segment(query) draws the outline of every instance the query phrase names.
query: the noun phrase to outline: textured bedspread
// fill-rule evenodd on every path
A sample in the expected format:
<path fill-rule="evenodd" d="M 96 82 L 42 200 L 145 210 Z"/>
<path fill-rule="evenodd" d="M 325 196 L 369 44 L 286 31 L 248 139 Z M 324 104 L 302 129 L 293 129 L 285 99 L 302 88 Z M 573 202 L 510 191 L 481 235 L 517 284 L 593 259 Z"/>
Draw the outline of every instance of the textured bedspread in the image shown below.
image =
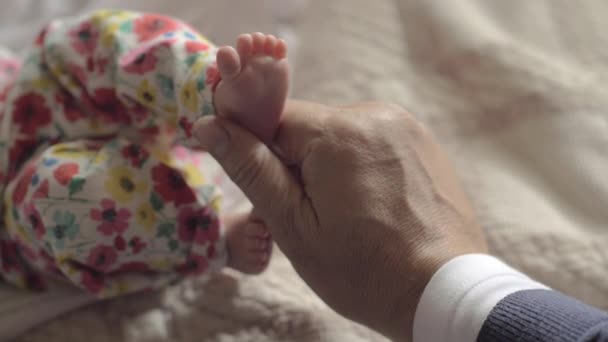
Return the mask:
<path fill-rule="evenodd" d="M 280 29 L 299 40 L 296 58 L 293 97 L 331 103 L 382 100 L 400 103 L 427 123 L 449 150 L 487 232 L 493 253 L 548 285 L 608 310 L 608 183 L 605 178 L 608 173 L 608 3 L 597 1 L 547 1 L 327 0 L 310 2 L 298 11 L 273 11 L 267 28 L 257 22 L 252 28 L 263 30 Z M 381 341 L 380 337 L 333 314 L 301 281 L 281 253 L 276 253 L 267 273 L 256 278 L 225 272 L 204 285 L 194 279 L 153 295 L 138 295 L 81 308 L 28 332 L 18 341 L 319 341 Z M 229 191 L 232 208 L 247 207 L 234 192 Z M 202 24 L 202 14 L 184 18 Z M 197 1 L 198 8 L 221 1 Z M 291 1 L 265 1 L 271 6 Z M 168 4 L 163 9 L 174 11 Z"/>

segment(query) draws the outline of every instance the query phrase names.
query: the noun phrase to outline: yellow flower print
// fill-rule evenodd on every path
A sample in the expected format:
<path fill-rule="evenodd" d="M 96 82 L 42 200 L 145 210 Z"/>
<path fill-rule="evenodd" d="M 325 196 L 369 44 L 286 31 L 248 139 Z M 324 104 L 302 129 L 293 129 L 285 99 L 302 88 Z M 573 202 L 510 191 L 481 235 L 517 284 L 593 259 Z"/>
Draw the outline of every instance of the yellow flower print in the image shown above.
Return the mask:
<path fill-rule="evenodd" d="M 202 172 L 201 171 L 196 165 L 192 163 L 188 163 L 182 167 L 182 171 L 184 172 L 186 178 L 186 182 L 191 186 L 195 186 L 193 187 L 200 186 L 204 184 L 205 184 L 205 177 L 204 177 Z"/>
<path fill-rule="evenodd" d="M 11 211 L 12 210 L 4 210 L 4 218 L 5 226 L 8 227 L 14 226 L 15 223 L 13 219 L 13 215 Z M 5 208 L 9 208 L 13 207 L 12 196 L 5 196 L 6 199 L 4 203 Z"/>
<path fill-rule="evenodd" d="M 94 24 L 98 25 L 104 22 L 114 14 L 114 11 L 110 10 L 98 10 L 93 13 L 93 14 L 91 19 Z"/>
<path fill-rule="evenodd" d="M 26 229 L 22 224 L 18 223 L 13 223 L 15 224 L 11 226 L 7 226 L 7 230 L 9 234 L 13 239 L 17 239 L 21 241 L 23 241 L 27 243 L 31 243 L 31 239 Z"/>
<path fill-rule="evenodd" d="M 171 269 L 173 264 L 172 262 L 165 258 L 166 259 L 153 259 L 149 261 L 149 263 L 152 269 L 156 271 L 166 271 Z"/>
<path fill-rule="evenodd" d="M 96 166 L 97 166 L 101 165 L 109 159 L 109 156 L 107 151 L 103 149 L 96 153 L 92 160 L 92 164 Z"/>
<path fill-rule="evenodd" d="M 92 15 L 91 19 L 94 24 L 99 25 L 106 23 L 110 20 L 114 21 L 115 20 L 120 20 L 118 21 L 129 19 L 136 14 L 133 12 L 122 10 L 96 10 Z"/>
<path fill-rule="evenodd" d="M 21 289 L 27 289 L 26 282 L 25 278 L 22 276 L 18 276 L 13 279 L 12 278 L 12 283 L 16 286 Z"/>
<path fill-rule="evenodd" d="M 142 180 L 136 180 L 131 169 L 124 167 L 117 167 L 109 170 L 109 177 L 105 184 L 105 190 L 110 193 L 112 199 L 120 203 L 127 203 L 137 194 L 142 194 L 149 188 L 146 182 Z"/>
<path fill-rule="evenodd" d="M 172 117 L 175 117 L 175 121 L 177 124 L 177 110 L 175 106 L 173 105 L 166 105 L 162 107 L 165 112 L 172 114 Z"/>
<path fill-rule="evenodd" d="M 196 57 L 198 57 L 191 67 L 190 72 L 190 74 L 195 75 L 199 75 L 208 64 L 208 61 L 205 60 L 205 58 L 208 53 L 202 52 L 200 52 L 198 56 Z"/>
<path fill-rule="evenodd" d="M 79 273 L 79 270 L 75 267 L 73 262 L 71 262 L 75 259 L 73 254 L 68 252 L 68 253 L 63 254 L 59 254 L 56 258 L 56 262 L 59 269 L 63 271 L 67 276 L 71 276 L 75 275 Z"/>
<path fill-rule="evenodd" d="M 156 221 L 156 216 L 155 212 L 153 208 L 149 202 L 145 202 L 137 208 L 136 215 L 136 220 L 139 225 L 143 226 L 146 231 L 149 232 L 154 228 Z"/>
<path fill-rule="evenodd" d="M 119 295 L 125 294 L 129 292 L 130 291 L 130 287 L 129 282 L 125 279 L 119 279 L 116 284 L 116 294 Z"/>
<path fill-rule="evenodd" d="M 178 126 L 178 122 L 179 118 L 177 114 L 172 112 L 167 112 L 169 113 L 166 118 L 165 121 L 165 127 L 167 132 L 174 132 L 177 130 Z"/>
<path fill-rule="evenodd" d="M 36 79 L 35 79 L 31 81 L 32 88 L 35 90 L 40 91 L 44 91 L 49 90 L 52 84 L 52 83 L 48 78 L 44 77 Z"/>
<path fill-rule="evenodd" d="M 221 196 L 215 196 L 210 203 L 211 208 L 217 213 L 219 213 L 221 210 Z"/>
<path fill-rule="evenodd" d="M 157 89 L 145 78 L 140 84 L 137 90 L 137 99 L 143 104 L 149 107 L 155 106 L 158 95 Z"/>
<path fill-rule="evenodd" d="M 129 20 L 133 19 L 136 15 L 136 13 L 131 11 L 123 10 L 113 10 L 111 11 L 114 18 L 121 21 Z"/>
<path fill-rule="evenodd" d="M 154 147 L 149 148 L 149 151 L 152 156 L 156 159 L 162 163 L 172 167 L 175 166 L 175 161 L 168 150 L 165 148 L 157 146 L 152 146 Z"/>
<path fill-rule="evenodd" d="M 199 100 L 197 84 L 194 80 L 189 80 L 191 81 L 186 82 L 180 93 L 180 98 L 182 103 L 186 108 L 192 112 L 198 112 L 199 108 Z"/>
<path fill-rule="evenodd" d="M 73 143 L 64 143 L 55 145 L 51 148 L 50 153 L 53 157 L 64 159 L 90 160 L 92 164 L 97 166 L 100 165 L 109 159 L 109 156 L 106 150 L 102 149 L 98 150 L 92 146 L 80 145 L 80 146 Z"/>
<path fill-rule="evenodd" d="M 50 152 L 52 156 L 63 159 L 75 159 L 92 158 L 95 156 L 96 152 L 87 149 L 80 146 L 75 146 L 74 144 L 66 143 L 61 143 L 63 144 L 58 144 L 53 147 Z"/>
<path fill-rule="evenodd" d="M 112 23 L 104 27 L 104 28 L 101 34 L 101 44 L 104 48 L 108 49 L 112 47 L 114 43 L 116 34 L 119 28 L 119 23 Z"/>

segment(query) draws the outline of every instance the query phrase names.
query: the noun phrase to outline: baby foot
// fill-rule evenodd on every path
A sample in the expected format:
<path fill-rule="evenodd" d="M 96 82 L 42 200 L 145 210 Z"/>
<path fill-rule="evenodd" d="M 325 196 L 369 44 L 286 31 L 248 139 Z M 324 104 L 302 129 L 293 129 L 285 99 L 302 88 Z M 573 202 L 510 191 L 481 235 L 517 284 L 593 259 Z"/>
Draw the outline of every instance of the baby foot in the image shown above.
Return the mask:
<path fill-rule="evenodd" d="M 259 33 L 240 35 L 237 42 L 237 50 L 228 46 L 219 49 L 217 55 L 217 64 L 221 77 L 215 91 L 214 102 L 218 113 L 235 120 L 251 131 L 264 141 L 268 142 L 272 139 L 278 126 L 288 90 L 288 66 L 286 57 L 287 49 L 285 42 L 270 35 Z"/>
<path fill-rule="evenodd" d="M 272 244 L 270 234 L 263 222 L 254 221 L 246 215 L 235 215 L 224 218 L 227 233 L 228 266 L 246 274 L 258 274 L 265 270 L 268 265 L 272 248 Z"/>

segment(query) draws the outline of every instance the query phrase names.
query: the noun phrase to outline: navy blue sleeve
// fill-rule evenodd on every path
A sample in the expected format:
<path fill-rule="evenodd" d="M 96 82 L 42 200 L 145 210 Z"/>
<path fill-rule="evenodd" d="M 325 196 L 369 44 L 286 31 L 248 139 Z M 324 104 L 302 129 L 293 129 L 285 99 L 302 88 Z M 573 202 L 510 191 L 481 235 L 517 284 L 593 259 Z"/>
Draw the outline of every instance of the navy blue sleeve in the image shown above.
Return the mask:
<path fill-rule="evenodd" d="M 561 341 L 594 342 L 608 342 L 608 313 L 602 311 L 555 291 L 547 290 L 524 290 L 512 294 L 506 297 L 496 305 L 484 323 L 478 337 L 477 342 L 508 342 L 512 341 L 529 342 Z"/>

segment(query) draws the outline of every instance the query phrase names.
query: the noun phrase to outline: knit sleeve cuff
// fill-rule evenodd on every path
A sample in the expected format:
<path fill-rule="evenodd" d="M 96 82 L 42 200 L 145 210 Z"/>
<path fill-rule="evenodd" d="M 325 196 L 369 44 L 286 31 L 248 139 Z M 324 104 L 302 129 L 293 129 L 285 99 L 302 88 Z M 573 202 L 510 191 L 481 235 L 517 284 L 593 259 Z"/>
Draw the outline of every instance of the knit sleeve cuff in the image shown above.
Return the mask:
<path fill-rule="evenodd" d="M 608 314 L 555 291 L 541 290 L 528 290 L 514 293 L 506 297 L 496 305 L 484 323 L 480 332 L 478 341 L 507 342 L 516 340 L 523 342 L 556 341 L 608 341 Z"/>
<path fill-rule="evenodd" d="M 433 341 L 437 342 L 452 341 L 472 342 L 477 341 L 480 331 L 489 314 L 500 301 L 509 295 L 519 291 L 533 289 L 548 289 L 543 285 L 536 282 L 497 259 L 488 255 L 478 254 L 470 254 L 457 257 L 446 263 L 436 272 L 427 285 L 418 304 L 415 316 L 413 330 L 413 342 Z"/>

